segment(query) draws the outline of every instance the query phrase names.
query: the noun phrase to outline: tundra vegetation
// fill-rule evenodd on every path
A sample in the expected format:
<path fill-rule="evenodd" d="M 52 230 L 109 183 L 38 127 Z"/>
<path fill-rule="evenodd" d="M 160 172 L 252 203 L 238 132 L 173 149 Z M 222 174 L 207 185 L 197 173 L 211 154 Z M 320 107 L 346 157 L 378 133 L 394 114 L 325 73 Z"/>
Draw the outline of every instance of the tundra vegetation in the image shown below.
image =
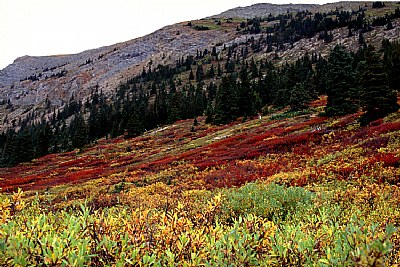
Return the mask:
<path fill-rule="evenodd" d="M 372 27 L 397 26 L 398 8 L 385 17 L 367 17 L 361 5 L 358 11 L 346 13 L 336 11 L 312 16 L 306 12 L 235 21 L 204 20 L 187 24 L 195 31 L 211 31 L 230 23 L 242 34 L 266 34 L 260 42 L 250 38 L 244 43 L 217 47 L 177 60 L 174 65 L 146 69 L 119 86 L 110 100 L 97 88 L 86 102 L 72 98 L 52 120 L 37 124 L 21 121 L 19 130 L 12 129 L 0 135 L 1 149 L 0 189 L 0 265 L 5 266 L 395 266 L 400 264 L 400 122 L 398 90 L 400 46 L 398 42 L 384 39 L 377 45 L 368 44 L 361 38 L 356 52 L 339 45 L 334 46 L 325 57 L 316 53 L 307 54 L 293 61 L 271 60 L 258 57 L 260 51 L 276 54 L 297 41 L 286 37 L 307 38 L 319 33 L 323 42 L 332 42 L 331 31 L 339 27 L 347 27 L 361 36 Z M 380 10 L 387 8 L 382 2 L 374 2 L 373 9 Z M 278 19 L 280 24 L 269 24 Z"/>
<path fill-rule="evenodd" d="M 332 118 L 315 116 L 324 106 L 327 98 L 321 98 L 301 113 L 284 110 L 227 125 L 213 126 L 205 123 L 205 117 L 198 117 L 197 126 L 193 126 L 193 120 L 184 120 L 163 128 L 159 128 L 132 139 L 102 139 L 96 146 L 80 151 L 67 152 L 40 158 L 30 163 L 0 170 L 3 192 L 1 196 L 0 265 L 22 266 L 35 265 L 150 266 L 225 266 L 229 265 L 262 266 L 300 265 L 309 266 L 383 266 L 399 264 L 400 256 L 398 224 L 400 217 L 399 161 L 400 117 L 397 112 L 363 127 L 358 121 L 363 112 Z"/>

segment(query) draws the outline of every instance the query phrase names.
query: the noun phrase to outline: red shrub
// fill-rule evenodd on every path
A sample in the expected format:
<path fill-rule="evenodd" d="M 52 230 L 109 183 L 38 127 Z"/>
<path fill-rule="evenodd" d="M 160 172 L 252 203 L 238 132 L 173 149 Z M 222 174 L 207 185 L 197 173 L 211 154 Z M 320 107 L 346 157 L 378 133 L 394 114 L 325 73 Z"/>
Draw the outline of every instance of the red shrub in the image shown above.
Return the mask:
<path fill-rule="evenodd" d="M 314 107 L 326 106 L 327 104 L 327 96 L 323 96 L 318 99 L 313 101 L 309 104 L 309 106 Z"/>
<path fill-rule="evenodd" d="M 82 158 L 78 158 L 64 162 L 59 165 L 61 167 L 77 167 L 81 166 L 85 164 L 85 160 L 89 159 L 86 157 L 80 157 Z"/>
<path fill-rule="evenodd" d="M 362 147 L 366 148 L 371 152 L 369 153 L 374 153 L 377 149 L 388 146 L 387 145 L 389 140 L 389 137 L 375 137 L 377 138 L 370 139 L 362 143 Z"/>
<path fill-rule="evenodd" d="M 72 182 L 80 180 L 82 180 L 90 178 L 97 178 L 102 174 L 104 174 L 105 170 L 101 168 L 96 168 L 98 169 L 89 169 L 81 170 L 65 175 L 62 179 L 68 182 Z"/>
<path fill-rule="evenodd" d="M 240 141 L 241 140 L 245 139 L 246 135 L 246 134 L 240 134 L 236 135 L 222 139 L 223 140 L 213 142 L 213 143 L 205 147 L 216 148 L 223 146 L 230 145 L 234 145 Z"/>
<path fill-rule="evenodd" d="M 356 138 L 359 138 L 364 139 L 368 137 L 376 137 L 382 134 L 386 133 L 400 130 L 400 122 L 399 122 L 379 123 L 382 121 L 380 120 L 374 122 L 372 126 L 367 126 L 358 131 L 355 135 Z"/>
<path fill-rule="evenodd" d="M 263 134 L 255 136 L 249 136 L 244 143 L 245 144 L 250 144 L 255 143 L 260 141 L 264 141 L 265 139 L 270 138 L 275 136 L 279 136 L 285 133 L 285 130 L 282 128 L 274 128 L 276 129 L 269 130 L 264 132 Z"/>
<path fill-rule="evenodd" d="M 392 153 L 378 153 L 373 157 L 369 160 L 369 162 L 370 164 L 374 164 L 378 162 L 384 163 L 383 164 L 383 166 L 386 167 L 399 167 L 400 163 L 400 158 L 399 156 Z"/>
<path fill-rule="evenodd" d="M 249 165 L 226 164 L 223 169 L 214 170 L 206 173 L 205 175 L 201 177 L 205 182 L 208 188 L 211 189 L 217 187 L 224 187 L 239 186 L 251 181 L 257 180 L 261 177 L 262 169 Z"/>
<path fill-rule="evenodd" d="M 340 117 L 340 122 L 336 124 L 331 128 L 334 129 L 338 129 L 356 121 L 362 114 L 362 112 L 357 112 L 359 113 L 350 114 L 345 116 L 341 118 Z"/>
<path fill-rule="evenodd" d="M 386 133 L 400 130 L 400 122 L 391 122 L 387 123 L 384 123 L 377 126 L 369 127 L 368 131 L 370 135 L 378 135 Z"/>
<path fill-rule="evenodd" d="M 308 178 L 304 176 L 302 176 L 296 179 L 291 180 L 290 185 L 291 186 L 304 186 L 308 184 Z"/>

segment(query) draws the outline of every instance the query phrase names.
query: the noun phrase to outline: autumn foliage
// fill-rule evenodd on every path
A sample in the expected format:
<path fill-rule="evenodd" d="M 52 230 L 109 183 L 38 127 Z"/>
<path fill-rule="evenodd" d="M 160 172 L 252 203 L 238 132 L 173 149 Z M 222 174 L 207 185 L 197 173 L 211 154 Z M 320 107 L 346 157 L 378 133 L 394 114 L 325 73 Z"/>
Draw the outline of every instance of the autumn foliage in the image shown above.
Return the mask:
<path fill-rule="evenodd" d="M 364 266 L 376 262 L 377 266 L 400 264 L 400 235 L 396 228 L 400 219 L 399 167 L 400 163 L 400 116 L 396 113 L 365 126 L 358 124 L 359 113 L 333 118 L 319 117 L 318 100 L 306 115 L 291 115 L 284 112 L 221 126 L 211 126 L 204 123 L 205 118 L 198 118 L 199 124 L 191 132 L 192 120 L 183 121 L 151 131 L 132 139 L 102 139 L 97 144 L 83 150 L 51 155 L 15 167 L 0 169 L 0 186 L 2 190 L 0 212 L 3 227 L 0 231 L 0 248 L 8 253 L 0 255 L 0 265 L 27 265 L 25 264 L 64 265 L 86 264 L 94 266 L 127 264 L 137 266 L 197 266 L 202 265 L 287 266 Z M 33 239 L 32 247 L 23 245 Z"/>

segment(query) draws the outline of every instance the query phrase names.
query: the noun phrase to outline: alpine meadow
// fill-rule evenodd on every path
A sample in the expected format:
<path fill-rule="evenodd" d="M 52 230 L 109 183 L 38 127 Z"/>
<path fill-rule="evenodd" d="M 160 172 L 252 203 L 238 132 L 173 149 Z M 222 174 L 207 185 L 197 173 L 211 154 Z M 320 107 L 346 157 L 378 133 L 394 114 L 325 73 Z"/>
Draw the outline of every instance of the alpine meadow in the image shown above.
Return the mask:
<path fill-rule="evenodd" d="M 379 2 L 341 2 L 322 5 L 282 5 L 262 4 L 232 9 L 221 14 L 168 26 L 146 36 L 110 46 L 93 49 L 78 54 L 19 58 L 0 72 L 0 266 L 400 266 L 400 2 Z"/>

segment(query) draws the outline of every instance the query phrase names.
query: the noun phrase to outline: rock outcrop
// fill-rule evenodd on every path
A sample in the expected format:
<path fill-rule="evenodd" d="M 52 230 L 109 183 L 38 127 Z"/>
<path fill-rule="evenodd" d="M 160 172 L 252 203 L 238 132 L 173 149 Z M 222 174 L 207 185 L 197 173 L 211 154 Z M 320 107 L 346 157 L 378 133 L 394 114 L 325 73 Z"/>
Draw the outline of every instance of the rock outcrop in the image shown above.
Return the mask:
<path fill-rule="evenodd" d="M 305 10 L 324 12 L 331 10 L 355 10 L 364 6 L 366 2 L 340 2 L 321 6 L 317 5 L 283 5 L 259 4 L 248 7 L 232 9 L 204 20 L 194 21 L 192 23 L 184 22 L 168 26 L 146 36 L 118 44 L 85 51 L 77 54 L 39 57 L 24 56 L 16 59 L 14 63 L 0 71 L 0 131 L 6 129 L 11 123 L 25 118 L 30 113 L 42 114 L 42 118 L 50 118 L 56 110 L 61 108 L 68 102 L 71 97 L 85 101 L 96 88 L 111 96 L 117 87 L 122 83 L 150 67 L 154 69 L 160 64 L 175 64 L 177 59 L 189 54 L 196 55 L 196 51 L 210 50 L 215 46 L 220 50 L 233 44 L 245 43 L 248 38 L 262 39 L 264 34 L 240 34 L 237 30 L 241 21 L 245 22 L 246 18 L 265 17 L 271 14 L 275 15 L 280 13 L 295 12 Z M 347 38 L 348 30 L 344 28 L 332 30 L 333 42 L 327 44 L 317 36 L 299 41 L 279 52 L 279 57 L 287 61 L 295 60 L 307 52 L 316 52 L 323 55 L 328 53 L 335 44 L 345 45 L 348 49 L 356 50 L 358 46 L 358 34 Z M 394 29 L 387 30 L 383 27 L 374 27 L 372 31 L 365 33 L 364 37 L 368 43 L 379 44 L 384 37 L 390 40 L 400 39 L 400 21 L 393 21 Z M 275 52 L 260 51 L 254 58 L 267 58 L 273 60 L 276 56 Z M 243 20 L 229 20 L 239 17 Z M 44 106 L 48 109 L 44 115 Z"/>
<path fill-rule="evenodd" d="M 119 84 L 139 73 L 145 68 L 147 70 L 152 63 L 154 68 L 159 64 L 165 64 L 174 63 L 178 58 L 188 54 L 195 54 L 197 50 L 210 49 L 218 43 L 224 43 L 232 38 L 235 33 L 231 31 L 217 30 L 198 31 L 188 26 L 188 22 L 168 26 L 146 36 L 110 46 L 98 48 L 71 55 L 62 55 L 39 57 L 24 56 L 17 59 L 10 65 L 0 71 L 0 117 L 16 118 L 21 117 L 29 110 L 40 109 L 47 98 L 56 109 L 61 107 L 72 97 L 83 100 L 90 95 L 94 88 L 98 88 L 105 93 L 113 92 Z"/>

